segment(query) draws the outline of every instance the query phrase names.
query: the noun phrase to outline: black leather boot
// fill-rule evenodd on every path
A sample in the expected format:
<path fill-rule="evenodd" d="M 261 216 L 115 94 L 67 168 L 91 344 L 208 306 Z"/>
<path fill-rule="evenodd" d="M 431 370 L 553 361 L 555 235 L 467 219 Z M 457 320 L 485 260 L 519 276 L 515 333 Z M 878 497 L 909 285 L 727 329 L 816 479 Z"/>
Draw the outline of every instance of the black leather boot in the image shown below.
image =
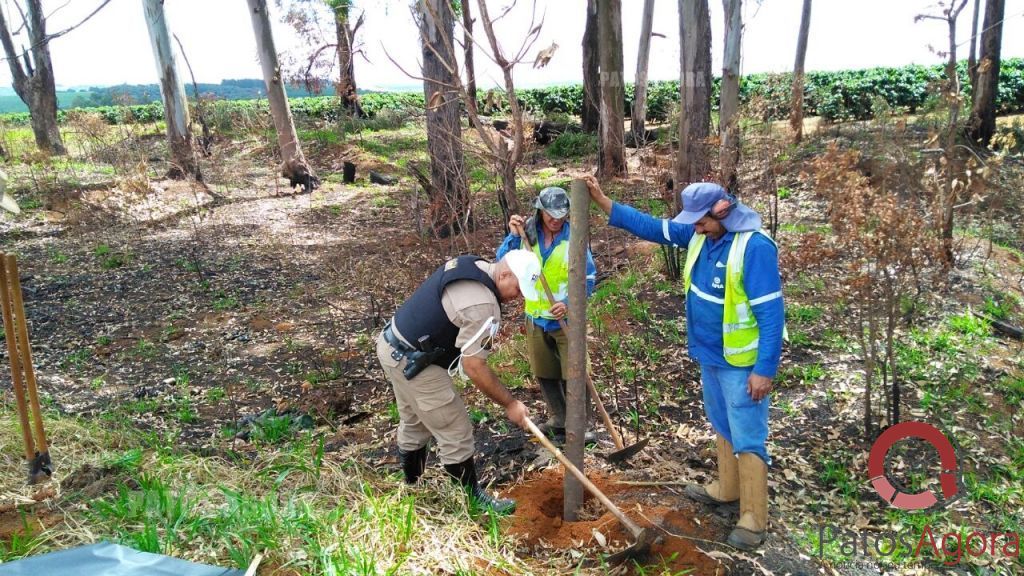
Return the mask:
<path fill-rule="evenodd" d="M 427 458 L 427 447 L 425 446 L 419 449 L 411 451 L 405 451 L 399 448 L 399 457 L 405 478 L 406 484 L 415 484 L 424 472 Z"/>
<path fill-rule="evenodd" d="M 515 511 L 516 503 L 513 499 L 504 499 L 492 497 L 478 483 L 473 456 L 461 463 L 443 465 L 446 471 L 456 482 L 460 483 L 477 505 L 496 514 L 509 514 Z"/>

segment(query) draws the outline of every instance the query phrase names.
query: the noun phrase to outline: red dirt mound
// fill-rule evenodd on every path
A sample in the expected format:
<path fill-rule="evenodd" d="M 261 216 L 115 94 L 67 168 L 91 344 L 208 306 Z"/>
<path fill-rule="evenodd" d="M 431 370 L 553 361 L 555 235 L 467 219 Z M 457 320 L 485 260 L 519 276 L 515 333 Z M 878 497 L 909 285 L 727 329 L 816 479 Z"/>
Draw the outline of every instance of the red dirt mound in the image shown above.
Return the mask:
<path fill-rule="evenodd" d="M 545 546 L 563 549 L 576 548 L 590 548 L 594 554 L 617 552 L 633 543 L 632 536 L 611 513 L 605 510 L 596 499 L 587 494 L 580 521 L 567 522 L 562 519 L 563 503 L 563 472 L 559 469 L 548 469 L 530 478 L 524 483 L 511 489 L 507 495 L 517 501 L 516 513 L 506 519 L 508 533 L 521 537 L 528 547 Z M 692 521 L 688 513 L 665 506 L 641 506 L 640 500 L 650 501 L 650 489 L 646 488 L 647 495 L 634 494 L 631 486 L 617 483 L 614 477 L 591 473 L 589 479 L 628 515 L 641 526 L 650 526 L 652 522 L 665 527 L 673 534 L 704 539 L 714 539 L 706 530 Z M 695 574 L 721 574 L 725 572 L 721 563 L 701 552 L 691 540 L 673 536 L 659 529 L 661 536 L 651 547 L 645 558 L 637 559 L 642 564 L 656 566 L 674 573 L 691 568 Z M 666 502 L 673 500 L 666 494 Z"/>

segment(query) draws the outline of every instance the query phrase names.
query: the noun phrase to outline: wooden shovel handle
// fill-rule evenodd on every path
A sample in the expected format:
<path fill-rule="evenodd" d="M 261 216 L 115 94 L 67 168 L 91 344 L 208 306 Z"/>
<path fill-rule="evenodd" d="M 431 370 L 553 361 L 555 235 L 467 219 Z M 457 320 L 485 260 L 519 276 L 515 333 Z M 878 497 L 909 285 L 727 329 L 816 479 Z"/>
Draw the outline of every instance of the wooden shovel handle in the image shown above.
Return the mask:
<path fill-rule="evenodd" d="M 586 380 L 588 391 L 596 406 L 604 424 L 609 433 L 612 437 L 616 450 L 622 450 L 624 446 L 623 440 L 617 429 L 613 424 L 588 370 L 586 371 Z M 542 270 L 539 277 L 547 297 L 550 304 L 554 305 L 556 301 Z M 522 243 L 526 250 L 533 251 L 526 234 L 522 227 L 517 227 Z M 559 326 L 566 335 L 568 332 L 567 327 L 563 319 L 558 319 Z"/>
<path fill-rule="evenodd" d="M 36 450 L 41 454 L 48 453 L 48 448 L 42 418 L 31 352 L 19 275 L 17 267 L 16 258 L 13 254 L 6 254 L 5 259 L 5 266 L 7 270 L 7 278 L 10 288 L 12 308 L 16 316 L 15 322 L 21 355 L 21 362 L 24 373 L 28 401 L 32 411 L 34 421 Z"/>
<path fill-rule="evenodd" d="M 12 309 L 10 282 L 10 272 L 7 265 L 6 255 L 0 253 L 0 305 L 12 374 L 12 384 L 17 404 L 18 414 L 21 426 L 27 461 L 31 462 L 36 454 L 28 414 L 28 407 L 20 361 L 21 356 L 18 349 Z"/>
<path fill-rule="evenodd" d="M 541 443 L 547 449 L 551 452 L 568 471 L 572 473 L 581 484 L 592 494 L 628 529 L 635 538 L 640 538 L 642 529 L 627 516 L 614 504 L 575 466 L 570 462 L 558 448 L 553 445 L 550 441 L 527 416 L 526 423 L 529 430 Z"/>

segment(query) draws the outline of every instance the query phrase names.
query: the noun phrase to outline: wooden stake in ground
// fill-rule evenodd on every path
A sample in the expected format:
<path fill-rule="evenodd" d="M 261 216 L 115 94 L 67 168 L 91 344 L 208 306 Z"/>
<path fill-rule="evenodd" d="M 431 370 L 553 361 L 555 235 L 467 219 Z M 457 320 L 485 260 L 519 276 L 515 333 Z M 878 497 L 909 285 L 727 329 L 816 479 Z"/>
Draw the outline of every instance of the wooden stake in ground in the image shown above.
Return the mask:
<path fill-rule="evenodd" d="M 26 461 L 29 469 L 29 484 L 47 480 L 52 474 L 52 465 L 43 424 L 31 354 L 19 276 L 15 255 L 0 255 L 0 304 L 12 373 L 12 380 L 25 448 Z M 34 425 L 30 425 L 30 412 Z"/>
<path fill-rule="evenodd" d="M 568 316 L 577 320 L 570 323 L 567 330 L 568 348 L 566 404 L 566 452 L 570 461 L 578 468 L 583 469 L 584 438 L 587 425 L 586 382 L 587 375 L 586 356 L 586 307 L 587 303 L 586 286 L 586 253 L 589 237 L 588 216 L 590 201 L 586 186 L 582 180 L 577 179 L 572 181 L 570 203 L 570 219 L 572 231 L 569 241 L 569 259 Z M 564 482 L 564 501 L 563 518 L 567 521 L 574 521 L 583 502 L 583 486 L 574 476 L 566 475 Z"/>

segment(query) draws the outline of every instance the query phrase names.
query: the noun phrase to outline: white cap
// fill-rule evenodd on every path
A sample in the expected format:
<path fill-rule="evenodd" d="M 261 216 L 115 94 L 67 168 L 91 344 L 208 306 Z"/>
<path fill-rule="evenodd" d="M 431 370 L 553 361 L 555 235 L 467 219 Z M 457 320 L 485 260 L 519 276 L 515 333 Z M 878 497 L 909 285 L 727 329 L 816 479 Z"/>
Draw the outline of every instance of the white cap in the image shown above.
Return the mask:
<path fill-rule="evenodd" d="M 535 286 L 540 276 L 542 270 L 539 259 L 534 252 L 523 249 L 517 249 L 508 252 L 503 258 L 507 263 L 510 269 L 516 277 L 521 291 L 527 300 L 536 300 L 539 296 Z"/>

